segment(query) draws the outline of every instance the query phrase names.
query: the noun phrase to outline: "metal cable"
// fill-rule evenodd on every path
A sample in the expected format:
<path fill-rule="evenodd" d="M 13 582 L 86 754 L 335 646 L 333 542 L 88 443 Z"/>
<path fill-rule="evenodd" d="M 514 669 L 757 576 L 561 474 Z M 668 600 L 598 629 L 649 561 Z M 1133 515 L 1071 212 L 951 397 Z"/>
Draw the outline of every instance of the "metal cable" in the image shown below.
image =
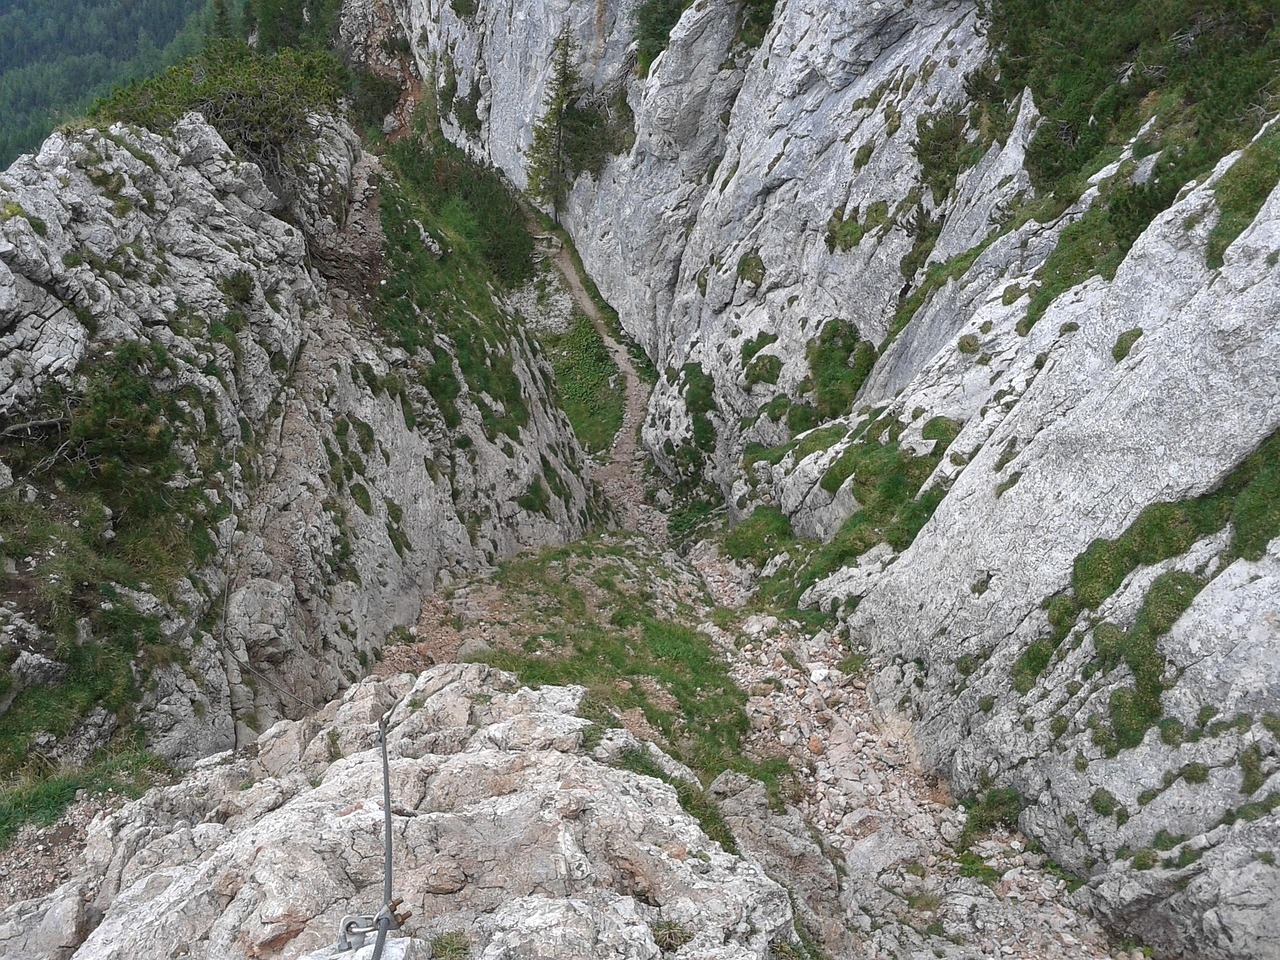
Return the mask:
<path fill-rule="evenodd" d="M 383 780 L 384 815 L 384 867 L 383 908 L 376 919 L 377 937 L 371 960 L 381 960 L 388 932 L 392 924 L 395 908 L 392 895 L 392 821 L 387 727 L 390 710 L 379 719 L 379 736 L 381 744 Z"/>

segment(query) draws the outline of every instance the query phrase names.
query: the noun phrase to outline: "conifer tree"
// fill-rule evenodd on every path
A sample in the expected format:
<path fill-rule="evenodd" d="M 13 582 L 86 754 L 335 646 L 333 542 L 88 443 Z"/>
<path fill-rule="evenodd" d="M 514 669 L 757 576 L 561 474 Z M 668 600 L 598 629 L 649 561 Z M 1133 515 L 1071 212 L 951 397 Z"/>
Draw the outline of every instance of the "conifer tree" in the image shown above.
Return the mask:
<path fill-rule="evenodd" d="M 225 0 L 213 0 L 213 14 L 212 35 L 218 39 L 229 39 L 232 35 L 232 29 L 229 11 Z"/>
<path fill-rule="evenodd" d="M 567 24 L 553 44 L 552 73 L 547 90 L 544 113 L 534 126 L 532 143 L 526 153 L 529 190 L 534 198 L 551 206 L 553 216 L 558 223 L 558 210 L 572 184 L 576 171 L 573 158 L 581 111 L 577 105 L 583 94 L 582 81 L 575 63 L 577 47 Z"/>

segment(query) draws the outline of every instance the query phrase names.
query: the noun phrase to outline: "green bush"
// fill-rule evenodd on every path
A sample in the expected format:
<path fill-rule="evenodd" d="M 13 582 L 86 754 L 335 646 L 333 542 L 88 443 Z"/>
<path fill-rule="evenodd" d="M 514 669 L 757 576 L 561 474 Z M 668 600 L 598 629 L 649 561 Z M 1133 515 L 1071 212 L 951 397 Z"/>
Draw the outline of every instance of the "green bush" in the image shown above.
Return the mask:
<path fill-rule="evenodd" d="M 923 115 L 917 121 L 917 137 L 912 146 L 917 159 L 921 165 L 924 182 L 931 190 L 935 203 L 941 204 L 950 192 L 960 171 L 976 163 L 981 157 L 982 149 L 978 143 L 970 144 L 966 138 L 968 119 L 965 113 L 956 108 L 949 111 Z"/>
<path fill-rule="evenodd" d="M 1027 86 L 1048 121 L 1040 126 L 1027 157 L 1036 188 L 1078 191 L 1078 185 L 1064 183 L 1101 166 L 1113 146 L 1134 135 L 1153 108 L 1165 115 L 1149 151 L 1166 148 L 1156 177 L 1161 193 L 1171 198 L 1178 188 L 1230 150 L 1244 145 L 1260 125 L 1262 114 L 1252 109 L 1259 91 L 1271 81 L 1280 47 L 1280 25 L 1269 5 L 1252 0 L 1221 0 L 1208 16 L 1202 0 L 1167 0 L 1119 7 L 1103 0 L 1068 0 L 1048 6 L 1035 0 L 986 0 L 990 42 L 999 51 L 996 89 L 988 95 L 1011 101 Z"/>
<path fill-rule="evenodd" d="M 771 25 L 777 0 L 744 0 L 743 11 L 743 23 L 737 38 L 746 45 L 752 48 L 760 46 L 768 29 Z"/>
<path fill-rule="evenodd" d="M 202 54 L 145 81 L 118 90 L 94 105 L 89 118 L 99 123 L 122 121 L 161 131 L 190 111 L 200 111 L 239 155 L 257 162 L 274 181 L 277 188 L 287 190 L 293 179 L 292 171 L 310 159 L 312 133 L 306 117 L 316 111 L 336 111 L 344 86 L 344 72 L 338 61 L 326 51 L 304 52 L 286 47 L 271 55 L 259 55 L 241 41 L 219 41 L 210 44 Z"/>

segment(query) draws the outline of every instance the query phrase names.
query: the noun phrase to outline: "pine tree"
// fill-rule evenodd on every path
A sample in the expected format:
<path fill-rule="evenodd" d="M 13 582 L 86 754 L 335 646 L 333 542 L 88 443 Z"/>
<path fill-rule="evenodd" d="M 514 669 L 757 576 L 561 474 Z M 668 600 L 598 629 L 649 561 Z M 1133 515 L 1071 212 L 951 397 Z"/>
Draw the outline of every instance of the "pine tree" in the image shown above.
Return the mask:
<path fill-rule="evenodd" d="M 213 0 L 213 17 L 212 32 L 214 37 L 220 39 L 229 39 L 232 35 L 232 26 L 226 0 Z"/>
<path fill-rule="evenodd" d="M 558 223 L 558 210 L 572 184 L 576 171 L 573 156 L 580 111 L 578 104 L 583 94 L 582 80 L 575 64 L 577 46 L 566 25 L 553 45 L 552 73 L 547 90 L 544 113 L 534 126 L 532 143 L 526 153 L 529 190 L 534 198 L 551 206 L 553 216 Z"/>

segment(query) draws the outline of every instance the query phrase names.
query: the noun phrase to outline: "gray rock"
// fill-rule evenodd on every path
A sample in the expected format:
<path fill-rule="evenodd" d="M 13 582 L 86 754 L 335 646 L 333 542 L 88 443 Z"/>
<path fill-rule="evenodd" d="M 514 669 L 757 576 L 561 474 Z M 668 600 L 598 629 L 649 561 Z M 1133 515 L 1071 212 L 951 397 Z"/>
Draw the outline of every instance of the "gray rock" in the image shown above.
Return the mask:
<path fill-rule="evenodd" d="M 362 682 L 313 717 L 275 724 L 256 743 L 256 754 L 206 766 L 91 824 L 83 876 L 42 900 L 19 903 L 0 914 L 0 956 L 16 960 L 53 945 L 71 960 L 118 960 L 165 955 L 175 941 L 187 945 L 190 957 L 230 960 L 271 955 L 327 957 L 343 916 L 377 911 L 382 873 L 381 756 L 375 744 L 377 718 L 389 710 L 396 894 L 411 911 L 415 950 L 446 933 L 463 933 L 475 957 L 658 957 L 654 928 L 673 923 L 692 934 L 686 956 L 765 959 L 773 941 L 790 936 L 791 911 L 786 892 L 754 865 L 723 852 L 681 808 L 671 786 L 591 761 L 561 731 L 588 725 L 574 713 L 586 692 L 581 688 L 520 689 L 511 676 L 482 665 L 450 664 L 423 673 Z"/>

